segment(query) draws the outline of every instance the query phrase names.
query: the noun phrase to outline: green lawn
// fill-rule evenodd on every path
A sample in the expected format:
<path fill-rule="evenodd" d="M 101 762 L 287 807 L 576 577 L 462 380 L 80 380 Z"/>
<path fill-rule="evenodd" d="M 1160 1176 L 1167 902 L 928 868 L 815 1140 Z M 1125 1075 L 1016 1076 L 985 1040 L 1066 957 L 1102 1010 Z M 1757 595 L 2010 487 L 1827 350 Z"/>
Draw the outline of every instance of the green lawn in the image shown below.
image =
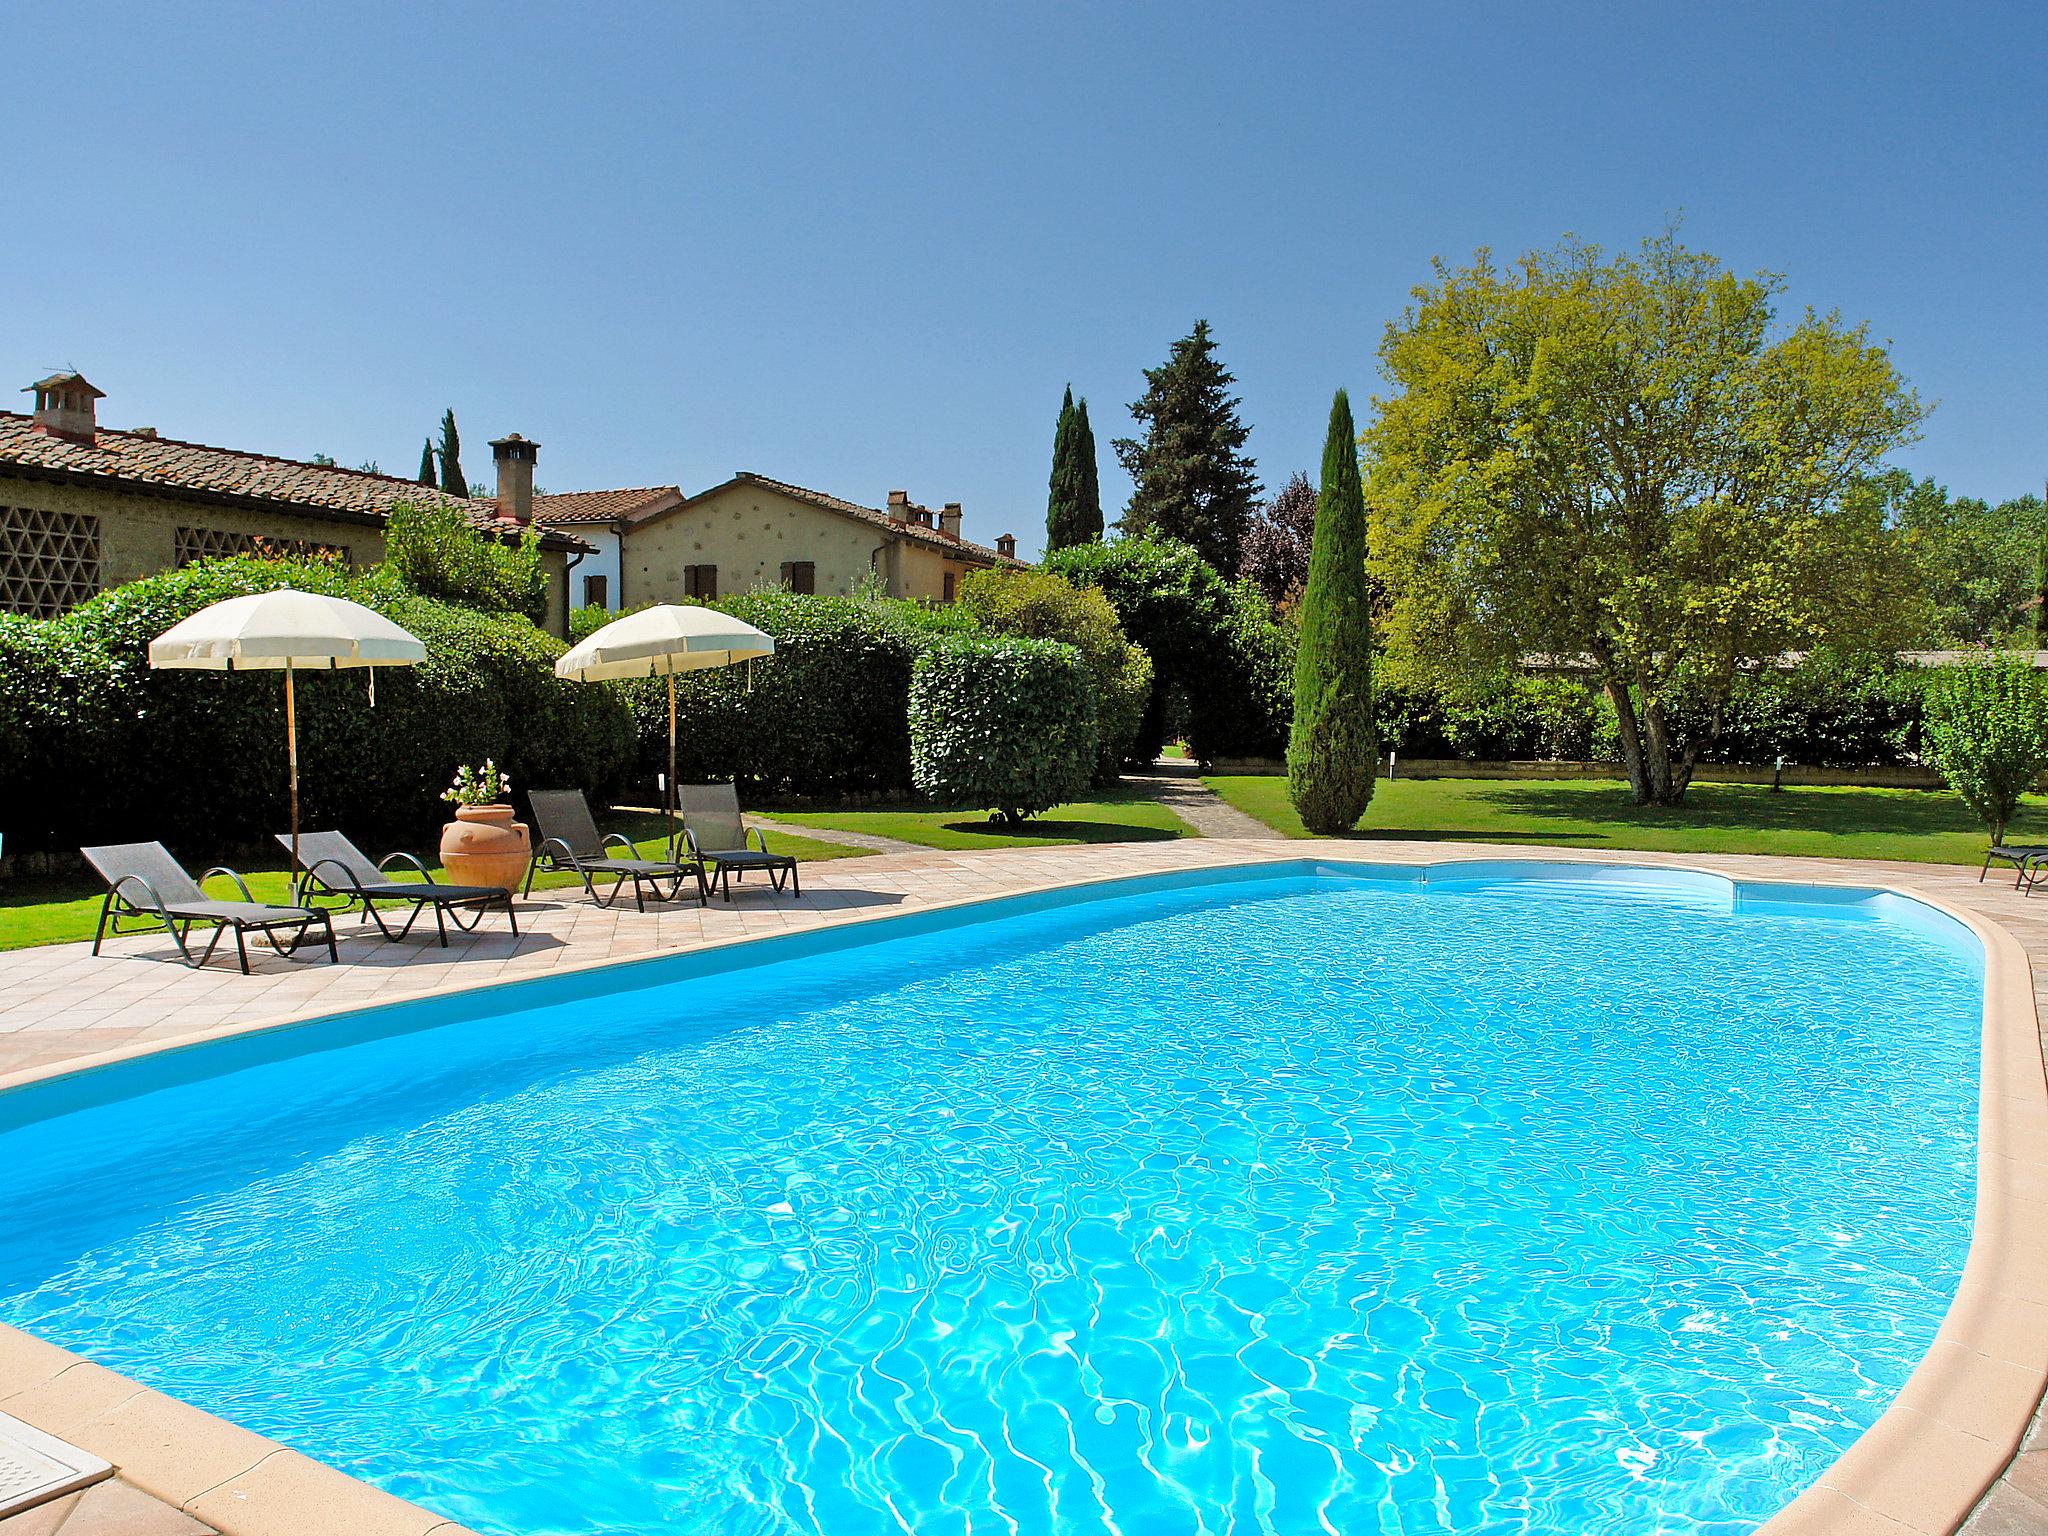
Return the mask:
<path fill-rule="evenodd" d="M 1635 807 L 1620 780 L 1381 780 L 1354 838 L 1457 840 L 1667 851 L 1809 855 L 1977 865 L 1982 859 L 1988 836 L 1957 797 L 1941 791 L 1840 787 L 1796 787 L 1773 793 L 1764 785 L 1694 784 L 1679 808 Z M 1231 804 L 1291 837 L 1307 836 L 1288 799 L 1285 778 L 1274 776 L 1215 776 L 1204 781 Z M 2013 842 L 2048 842 L 2048 807 L 2028 804 L 2007 836 Z"/>
<path fill-rule="evenodd" d="M 1196 834 L 1165 806 L 1130 792 L 1111 791 L 1101 799 L 1064 805 L 1014 826 L 998 826 L 979 813 L 911 806 L 838 811 L 767 812 L 774 820 L 805 826 L 878 835 L 945 850 L 1064 844 L 1163 840 Z"/>
<path fill-rule="evenodd" d="M 0 883 L 0 951 L 92 938 L 104 889 L 94 877 L 64 879 L 20 878 Z M 632 836 L 643 857 L 660 857 L 666 834 L 662 819 L 656 813 L 622 813 L 606 819 L 604 829 Z M 806 862 L 864 856 L 866 850 L 793 836 L 777 836 L 771 841 L 775 851 L 789 853 Z M 289 881 L 280 863 L 242 870 L 257 900 L 283 902 L 289 900 Z M 535 881 L 535 891 L 579 884 L 572 873 L 541 874 Z M 231 899 L 237 895 L 231 883 L 223 879 L 209 884 L 209 893 Z M 422 849 L 430 868 L 440 873 L 429 849 Z M 194 874 L 205 865 L 193 865 Z"/>

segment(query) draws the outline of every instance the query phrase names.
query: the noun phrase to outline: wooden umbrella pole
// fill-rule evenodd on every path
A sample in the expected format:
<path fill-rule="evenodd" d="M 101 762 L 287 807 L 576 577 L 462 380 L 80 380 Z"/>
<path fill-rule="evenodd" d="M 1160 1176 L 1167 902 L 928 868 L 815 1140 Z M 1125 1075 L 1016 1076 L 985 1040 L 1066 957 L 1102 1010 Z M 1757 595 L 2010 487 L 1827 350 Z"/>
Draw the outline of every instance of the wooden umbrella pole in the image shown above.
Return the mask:
<path fill-rule="evenodd" d="M 296 731 L 294 678 L 291 661 L 287 658 L 285 666 L 285 698 L 287 722 L 290 793 L 290 822 L 291 828 L 292 878 L 296 878 L 299 858 L 299 822 L 298 759 Z"/>
<path fill-rule="evenodd" d="M 669 809 L 671 816 L 671 859 L 678 858 L 681 839 L 679 830 L 675 826 L 676 810 L 679 805 L 679 792 L 676 779 L 677 717 L 675 680 L 672 662 L 667 681 L 668 689 L 669 733 L 668 782 Z"/>

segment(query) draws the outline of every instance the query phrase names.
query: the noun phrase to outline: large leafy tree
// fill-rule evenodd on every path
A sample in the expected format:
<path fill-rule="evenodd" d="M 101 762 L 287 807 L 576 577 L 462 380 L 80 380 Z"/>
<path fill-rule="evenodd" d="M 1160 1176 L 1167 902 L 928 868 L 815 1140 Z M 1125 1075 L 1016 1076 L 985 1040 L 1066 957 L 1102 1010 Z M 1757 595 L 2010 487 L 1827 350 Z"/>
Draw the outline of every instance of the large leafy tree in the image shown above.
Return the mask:
<path fill-rule="evenodd" d="M 1777 277 L 1740 277 L 1666 233 L 1615 259 L 1573 240 L 1502 270 L 1483 252 L 1464 270 L 1442 264 L 1385 336 L 1380 360 L 1391 387 L 1368 431 L 1376 561 L 1392 593 L 1391 642 L 1431 669 L 1515 665 L 1537 654 L 1585 667 L 1612 703 L 1631 790 L 1638 803 L 1677 803 L 1741 673 L 1781 654 L 1825 643 L 1847 652 L 1892 649 L 1924 628 L 1925 610 L 1909 548 L 1862 486 L 1891 450 L 1914 437 L 1923 407 L 1864 328 L 1809 311 L 1788 327 L 1776 323 Z"/>
<path fill-rule="evenodd" d="M 1147 390 L 1129 409 L 1146 430 L 1143 439 L 1118 439 L 1113 446 L 1134 483 L 1134 492 L 1119 526 L 1130 536 L 1177 539 L 1190 545 L 1214 568 L 1227 576 L 1238 570 L 1242 540 L 1260 489 L 1253 460 L 1242 453 L 1249 432 L 1237 416 L 1239 401 L 1228 392 L 1234 378 L 1219 363 L 1206 320 L 1199 320 L 1189 335 L 1174 343 L 1167 363 L 1146 371 Z"/>
<path fill-rule="evenodd" d="M 1297 472 L 1259 509 L 1248 528 L 1241 552 L 1239 578 L 1255 586 L 1268 601 L 1276 605 L 1299 596 L 1308 576 L 1318 502 L 1317 491 L 1304 474 Z"/>
<path fill-rule="evenodd" d="M 2040 498 L 2026 495 L 1995 504 L 1973 497 L 1956 497 L 1930 478 L 1917 479 L 1902 469 L 1893 469 L 1871 478 L 1865 493 L 1881 500 L 1887 519 L 1912 546 L 1933 611 L 1926 640 L 1941 645 L 1999 644 L 2029 635 L 2028 605 L 2039 587 L 2043 508 Z"/>
<path fill-rule="evenodd" d="M 1350 830 L 1371 800 L 1378 757 L 1372 706 L 1372 642 L 1366 568 L 1366 516 L 1358 463 L 1357 435 L 1347 393 L 1339 389 L 1333 401 L 1314 520 L 1312 553 L 1302 603 L 1287 761 L 1290 798 L 1309 831 L 1331 836 Z"/>
<path fill-rule="evenodd" d="M 1085 399 L 1076 405 L 1070 386 L 1065 395 L 1056 427 L 1049 490 L 1047 518 L 1047 551 L 1052 551 L 1100 539 L 1103 529 L 1093 436 L 1088 424 Z"/>
<path fill-rule="evenodd" d="M 465 497 L 469 495 L 468 483 L 461 468 L 459 434 L 453 411 L 450 407 L 444 413 L 440 428 L 440 486 L 443 491 L 454 496 Z"/>

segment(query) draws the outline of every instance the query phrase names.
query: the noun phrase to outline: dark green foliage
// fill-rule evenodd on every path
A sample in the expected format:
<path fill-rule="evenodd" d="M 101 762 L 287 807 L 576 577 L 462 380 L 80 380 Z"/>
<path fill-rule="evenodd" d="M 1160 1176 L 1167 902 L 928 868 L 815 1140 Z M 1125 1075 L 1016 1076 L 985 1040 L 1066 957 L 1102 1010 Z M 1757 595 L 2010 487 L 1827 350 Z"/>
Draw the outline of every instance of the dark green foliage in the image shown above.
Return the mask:
<path fill-rule="evenodd" d="M 241 558 L 206 562 L 110 590 L 58 620 L 0 627 L 0 648 L 54 682 L 48 708 L 28 715 L 28 730 L 42 746 L 28 763 L 9 763 L 8 800 L 50 807 L 19 835 L 31 846 L 70 847 L 97 841 L 160 839 L 192 857 L 263 845 L 286 821 L 287 781 L 281 674 L 150 670 L 147 642 L 193 612 L 229 597 L 285 587 L 349 597 L 381 611 L 426 643 L 429 659 L 419 667 L 379 669 L 373 710 L 364 672 L 301 674 L 298 688 L 304 825 L 340 824 L 360 839 L 428 846 L 446 811 L 437 798 L 458 764 L 492 757 L 512 775 L 518 790 L 572 784 L 605 799 L 617 789 L 630 762 L 630 720 L 614 689 L 561 681 L 551 671 L 562 645 L 518 616 L 480 613 L 418 597 L 387 572 L 357 579 L 329 564 Z M 16 707 L 13 695 L 0 691 L 0 713 Z"/>
<path fill-rule="evenodd" d="M 538 527 L 529 524 L 515 546 L 506 544 L 475 529 L 460 509 L 445 501 L 423 499 L 418 503 L 402 502 L 392 507 L 385 532 L 385 558 L 392 569 L 414 591 L 441 601 L 492 612 L 519 613 L 537 624 L 546 619 L 549 581 L 540 555 Z"/>
<path fill-rule="evenodd" d="M 993 569 L 970 574 L 960 588 L 957 607 L 986 632 L 1063 641 L 1079 649 L 1094 685 L 1100 738 L 1094 780 L 1100 784 L 1114 783 L 1141 723 L 1151 695 L 1152 665 L 1144 651 L 1126 638 L 1113 608 L 1099 590 L 1077 586 L 1052 571 Z"/>
<path fill-rule="evenodd" d="M 2043 503 L 2038 496 L 2021 496 L 1993 505 L 1979 498 L 1952 495 L 1931 478 L 1917 479 L 1904 470 L 1892 469 L 1870 478 L 1862 492 L 1880 501 L 1886 521 L 1906 540 L 1916 562 L 1931 610 L 1931 626 L 1922 638 L 1929 646 L 1990 645 L 2037 638 L 2045 610 L 2027 608 L 2045 580 Z"/>
<path fill-rule="evenodd" d="M 913 775 L 918 790 L 937 804 L 989 810 L 1009 823 L 1079 798 L 1087 791 L 1096 750 L 1093 685 L 1079 651 L 1059 642 L 1008 637 L 959 636 L 930 647 L 914 663 L 908 709 Z"/>
<path fill-rule="evenodd" d="M 423 444 L 422 458 L 417 477 L 417 483 L 426 487 L 435 487 L 437 483 L 435 456 L 432 440 L 428 438 Z"/>
<path fill-rule="evenodd" d="M 825 797 L 907 791 L 911 785 L 907 708 L 912 658 L 934 639 L 908 605 L 767 589 L 722 599 L 712 605 L 776 637 L 774 657 L 738 668 L 684 674 L 678 678 L 678 774 L 684 782 L 732 779 L 752 798 Z M 667 683 L 656 680 L 627 685 L 638 729 L 641 778 L 648 781 L 667 768 Z"/>
<path fill-rule="evenodd" d="M 1177 539 L 1191 545 L 1215 570 L 1235 576 L 1240 566 L 1241 546 L 1260 488 L 1253 461 L 1241 453 L 1249 433 L 1237 416 L 1239 401 L 1228 393 L 1234 378 L 1217 361 L 1206 320 L 1174 344 L 1168 362 L 1146 372 L 1147 390 L 1130 412 L 1146 428 L 1143 440 L 1120 439 L 1113 444 L 1135 487 L 1120 526 L 1127 535 Z"/>
<path fill-rule="evenodd" d="M 1308 830 L 1321 836 L 1348 832 L 1371 800 L 1378 752 L 1372 713 L 1372 650 L 1369 592 L 1367 584 L 1365 508 L 1358 467 L 1357 434 L 1346 393 L 1340 389 L 1334 398 L 1326 442 L 1308 578 L 1301 605 L 1293 715 L 1287 751 L 1290 798 Z"/>
<path fill-rule="evenodd" d="M 1224 641 L 1210 686 L 1189 690 L 1187 719 L 1191 741 L 1201 743 L 1198 756 L 1205 761 L 1224 759 L 1274 759 L 1284 754 L 1292 715 L 1292 690 L 1298 635 L 1293 625 L 1276 617 L 1273 607 L 1248 583 L 1233 585 L 1224 624 Z"/>
<path fill-rule="evenodd" d="M 1087 398 L 1083 397 L 1076 403 L 1075 452 L 1080 468 L 1080 492 L 1075 528 L 1080 537 L 1076 542 L 1100 541 L 1105 527 L 1101 503 L 1097 447 L 1090 420 Z"/>
<path fill-rule="evenodd" d="M 1048 501 L 1046 549 L 1052 551 L 1100 539 L 1103 527 L 1093 433 L 1088 423 L 1085 399 L 1077 405 L 1068 387 L 1056 425 Z"/>
<path fill-rule="evenodd" d="M 2007 663 L 1939 669 L 1928 677 L 1925 699 L 1924 734 L 1928 761 L 1989 829 L 1993 843 L 2000 843 L 2023 793 L 2032 788 L 2048 765 L 2048 699 L 2040 674 L 2026 664 Z"/>
<path fill-rule="evenodd" d="M 441 440 L 439 452 L 440 470 L 440 488 L 449 495 L 465 498 L 469 496 L 469 487 L 460 463 L 460 439 L 452 407 L 445 411 L 440 430 Z"/>

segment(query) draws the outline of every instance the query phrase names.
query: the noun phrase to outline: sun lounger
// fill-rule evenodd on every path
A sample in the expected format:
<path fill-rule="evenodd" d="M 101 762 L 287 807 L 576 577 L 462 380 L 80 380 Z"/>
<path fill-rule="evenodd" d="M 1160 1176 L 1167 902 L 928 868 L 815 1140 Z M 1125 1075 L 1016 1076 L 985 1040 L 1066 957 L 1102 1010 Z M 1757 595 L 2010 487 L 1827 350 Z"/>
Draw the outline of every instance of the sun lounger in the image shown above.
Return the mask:
<path fill-rule="evenodd" d="M 727 900 L 731 900 L 731 879 L 752 869 L 768 873 L 774 890 L 779 893 L 787 879 L 793 895 L 801 897 L 797 861 L 792 855 L 771 853 L 761 829 L 745 827 L 733 783 L 678 786 L 687 842 L 692 857 L 710 867 L 711 880 L 719 884 Z"/>
<path fill-rule="evenodd" d="M 1994 863 L 2006 864 L 2016 870 L 2015 888 L 2030 891 L 2048 869 L 2048 846 L 2028 846 L 1993 844 L 1988 849 L 1980 874 L 1980 884 Z"/>
<path fill-rule="evenodd" d="M 330 917 L 324 910 L 255 902 L 242 876 L 227 867 L 211 868 L 196 882 L 159 842 L 81 848 L 81 853 L 108 885 L 92 949 L 97 956 L 109 931 L 119 937 L 123 918 L 144 919 L 146 929 L 160 926 L 173 937 L 185 962 L 196 969 L 210 960 L 224 933 L 233 932 L 243 974 L 250 973 L 246 936 L 257 932 L 281 955 L 289 956 L 309 935 L 324 942 L 331 962 L 339 961 Z M 240 901 L 217 901 L 206 896 L 201 883 L 218 875 L 231 879 L 243 895 Z M 203 924 L 212 928 L 211 940 L 196 955 L 188 936 L 192 928 Z M 290 942 L 280 942 L 280 933 L 291 930 Z"/>
<path fill-rule="evenodd" d="M 636 909 L 644 911 L 646 893 L 651 891 L 658 902 L 680 900 L 685 879 L 695 881 L 701 906 L 709 899 L 703 866 L 695 860 L 650 860 L 637 857 L 632 843 L 618 833 L 600 835 L 582 791 L 533 791 L 529 796 L 536 825 L 542 836 L 527 877 L 526 890 L 530 895 L 534 874 L 542 870 L 570 869 L 579 874 L 587 894 L 604 906 L 612 905 L 629 879 L 634 887 Z M 600 894 L 596 881 L 607 874 L 614 878 L 607 894 Z"/>
<path fill-rule="evenodd" d="M 488 911 L 501 908 L 507 914 L 514 937 L 519 933 L 511 893 L 500 887 L 437 884 L 422 861 L 412 854 L 397 851 L 374 863 L 340 831 L 301 833 L 298 842 L 299 873 L 294 894 L 303 905 L 320 896 L 343 898 L 345 911 L 360 905 L 388 942 L 404 939 L 423 912 L 432 908 L 441 947 L 448 946 L 448 921 L 452 918 L 460 932 L 474 931 Z M 411 906 L 403 925 L 394 931 L 378 908 L 391 902 Z M 409 867 L 419 876 L 415 881 L 390 879 L 389 868 L 396 863 Z M 290 834 L 277 834 L 277 841 L 289 850 L 293 846 Z"/>

